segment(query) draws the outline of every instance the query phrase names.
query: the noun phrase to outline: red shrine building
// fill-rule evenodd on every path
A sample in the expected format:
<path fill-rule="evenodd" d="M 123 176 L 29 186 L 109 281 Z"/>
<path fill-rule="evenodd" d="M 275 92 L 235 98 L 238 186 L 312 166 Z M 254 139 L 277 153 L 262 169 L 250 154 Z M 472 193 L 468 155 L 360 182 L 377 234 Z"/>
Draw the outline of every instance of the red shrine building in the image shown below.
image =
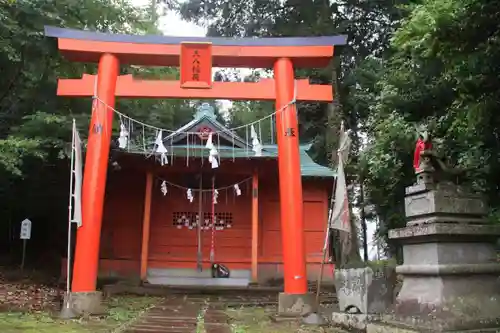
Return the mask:
<path fill-rule="evenodd" d="M 120 169 L 110 168 L 104 206 L 99 267 L 99 275 L 134 279 L 140 277 L 145 283 L 167 285 L 199 285 L 246 286 L 252 283 L 264 284 L 283 278 L 283 258 L 282 253 L 277 153 L 277 145 L 263 145 L 260 156 L 256 157 L 250 143 L 226 128 L 216 120 L 213 110 L 207 103 L 198 108 L 193 120 L 164 139 L 168 152 L 168 164 L 162 166 L 154 155 L 145 159 L 145 151 L 141 148 L 117 150 L 113 155 Z M 316 164 L 307 153 L 311 145 L 301 145 L 300 150 L 300 164 L 303 190 L 305 250 L 308 278 L 316 280 L 322 255 L 330 192 L 334 175 L 331 169 Z M 216 279 L 211 278 L 211 261 L 224 264 L 230 271 L 230 278 Z M 218 152 L 218 168 L 212 168 L 206 143 L 209 133 L 214 133 L 213 140 Z M 200 231 L 198 227 L 200 214 L 203 218 Z M 327 270 L 326 279 L 332 278 L 331 270 Z"/>

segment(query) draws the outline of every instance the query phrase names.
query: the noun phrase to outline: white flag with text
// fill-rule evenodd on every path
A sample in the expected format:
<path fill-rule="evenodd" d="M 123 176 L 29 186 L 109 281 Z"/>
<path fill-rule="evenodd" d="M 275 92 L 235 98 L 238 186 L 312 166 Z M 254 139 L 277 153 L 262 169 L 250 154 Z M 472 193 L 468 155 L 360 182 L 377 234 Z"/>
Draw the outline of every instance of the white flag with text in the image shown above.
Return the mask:
<path fill-rule="evenodd" d="M 83 163 L 82 158 L 82 142 L 78 133 L 75 122 L 73 122 L 73 146 L 72 151 L 73 167 L 72 171 L 73 183 L 72 196 L 74 204 L 73 213 L 71 222 L 76 223 L 79 228 L 82 224 L 82 206 L 81 202 L 82 180 Z"/>
<path fill-rule="evenodd" d="M 349 135 L 350 131 L 344 131 L 344 127 L 342 124 L 340 137 L 339 148 L 337 152 L 338 156 L 338 163 L 336 185 L 334 197 L 334 206 L 329 218 L 329 224 L 331 228 L 351 233 L 350 216 L 347 187 L 345 175 L 344 165 L 347 161 L 351 142 Z"/>

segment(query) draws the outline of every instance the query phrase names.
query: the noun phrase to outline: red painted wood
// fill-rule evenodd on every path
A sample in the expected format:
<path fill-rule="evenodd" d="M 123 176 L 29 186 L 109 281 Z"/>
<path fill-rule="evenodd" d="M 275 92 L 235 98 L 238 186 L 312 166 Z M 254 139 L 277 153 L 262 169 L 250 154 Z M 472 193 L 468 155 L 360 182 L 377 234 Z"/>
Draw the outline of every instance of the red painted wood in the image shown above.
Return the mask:
<path fill-rule="evenodd" d="M 72 292 L 88 292 L 95 291 L 96 287 L 98 268 L 101 229 L 104 205 L 104 198 L 108 165 L 108 159 L 113 121 L 113 113 L 106 105 L 114 107 L 116 83 L 118 77 L 119 65 L 118 58 L 110 54 L 104 54 L 100 57 L 98 69 L 98 79 L 96 87 L 96 93 L 103 103 L 95 103 L 91 119 L 85 161 L 85 165 L 82 190 L 82 226 L 78 229 L 75 256 L 72 286 Z"/>
<path fill-rule="evenodd" d="M 120 75 L 117 84 L 116 96 L 123 98 L 150 98 L 207 99 L 253 100 L 267 100 L 274 101 L 276 97 L 274 89 L 275 81 L 272 79 L 263 79 L 258 82 L 215 82 L 211 83 L 211 89 L 202 89 L 191 86 L 190 88 L 182 86 L 182 82 L 170 80 L 144 80 L 135 78 L 131 75 Z M 80 79 L 59 79 L 57 94 L 58 96 L 81 97 L 88 97 L 93 96 L 95 75 L 84 74 Z M 300 79 L 296 81 L 297 87 L 297 94 L 296 99 L 300 101 L 331 102 L 333 98 L 332 88 L 331 85 L 316 84 L 310 84 L 308 79 Z"/>
<path fill-rule="evenodd" d="M 181 43 L 180 58 L 180 84 L 181 88 L 208 89 L 212 86 L 212 43 L 200 43 L 187 42 Z"/>
<path fill-rule="evenodd" d="M 141 253 L 141 280 L 145 281 L 147 274 L 147 265 L 149 254 L 150 227 L 150 218 L 152 194 L 153 176 L 151 172 L 147 172 L 146 175 L 146 182 L 144 198 L 143 218 L 142 223 L 142 230 Z"/>
<path fill-rule="evenodd" d="M 251 272 L 252 282 L 257 283 L 258 281 L 258 272 L 259 240 L 259 183 L 258 172 L 254 171 L 252 179 L 252 222 L 251 237 L 252 243 L 251 247 L 252 259 L 252 263 Z"/>
<path fill-rule="evenodd" d="M 139 261 L 141 252 L 141 225 L 144 201 L 144 192 L 146 184 L 144 177 L 146 161 L 139 159 L 121 159 L 122 171 L 111 172 L 108 180 L 102 238 L 101 258 L 134 260 Z M 156 176 L 153 182 L 148 267 L 153 268 L 196 268 L 196 230 L 178 229 L 173 226 L 172 212 L 177 211 L 198 211 L 197 195 L 193 203 L 188 202 L 185 191 L 169 187 L 167 196 L 163 196 L 160 191 L 160 181 Z M 233 228 L 216 232 L 215 260 L 225 264 L 231 269 L 251 269 L 251 206 L 252 200 L 249 182 L 248 189 L 242 184 L 242 195 L 236 198 L 231 190 L 226 201 L 224 192 L 220 193 L 216 212 L 224 211 L 233 213 Z M 260 269 L 261 265 L 282 264 L 283 260 L 282 253 L 278 184 L 276 174 L 277 164 L 273 163 L 268 165 L 261 161 L 266 167 L 263 173 L 259 175 L 259 253 L 258 257 L 259 272 L 266 273 Z M 327 200 L 331 182 L 305 179 L 303 183 L 304 213 L 304 232 L 306 259 L 307 264 L 320 263 L 324 229 L 327 216 Z M 251 166 L 243 163 L 237 166 L 239 174 L 222 172 L 218 175 L 220 183 L 231 184 L 252 174 Z M 162 177 L 173 182 L 182 183 L 182 162 L 172 166 L 157 168 L 163 172 Z M 211 233 L 205 230 L 203 237 L 204 268 L 209 268 L 209 258 Z M 101 267 L 104 271 L 109 267 L 114 271 L 128 271 L 132 268 L 128 261 L 115 260 L 112 266 Z M 207 193 L 204 204 L 205 211 L 210 212 L 210 199 Z M 140 265 L 136 265 L 137 276 L 139 276 Z M 125 266 L 120 270 L 120 261 Z M 225 164 L 232 165 L 232 161 Z M 135 160 L 138 164 L 133 166 Z"/>
<path fill-rule="evenodd" d="M 329 64 L 334 54 L 334 46 L 249 46 L 213 46 L 213 67 L 235 67 L 270 68 L 278 58 L 289 57 L 293 60 L 297 67 L 314 68 L 322 68 Z M 180 45 L 146 44 L 111 42 L 58 38 L 58 44 L 60 52 L 71 61 L 86 62 L 97 62 L 102 53 L 115 53 L 122 63 L 151 66 L 179 66 Z"/>

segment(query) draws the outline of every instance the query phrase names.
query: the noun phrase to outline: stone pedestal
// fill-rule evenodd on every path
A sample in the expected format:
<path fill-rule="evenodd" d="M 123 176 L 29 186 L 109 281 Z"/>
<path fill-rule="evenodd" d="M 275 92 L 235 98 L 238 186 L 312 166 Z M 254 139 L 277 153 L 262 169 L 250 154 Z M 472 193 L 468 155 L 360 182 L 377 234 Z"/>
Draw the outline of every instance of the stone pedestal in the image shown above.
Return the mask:
<path fill-rule="evenodd" d="M 495 244 L 500 234 L 500 226 L 487 224 L 485 220 L 486 207 L 481 197 L 471 194 L 458 186 L 431 182 L 428 177 L 422 177 L 417 185 L 407 188 L 405 202 L 407 219 L 407 227 L 389 231 L 389 238 L 401 242 L 403 247 L 404 265 L 396 267 L 396 272 L 404 276 L 403 285 L 390 314 L 384 316 L 382 321 L 368 327 L 368 332 L 433 332 L 483 330 L 500 327 L 500 266 L 496 260 Z"/>
<path fill-rule="evenodd" d="M 317 308 L 315 299 L 315 295 L 310 293 L 304 294 L 295 294 L 279 293 L 278 302 L 278 316 L 287 317 L 301 317 L 317 311 Z"/>
<path fill-rule="evenodd" d="M 332 312 L 331 322 L 334 327 L 339 327 L 346 330 L 350 332 L 366 332 L 369 324 L 380 320 L 380 315 L 376 314 L 358 314 L 350 313 Z"/>
<path fill-rule="evenodd" d="M 106 313 L 105 309 L 102 304 L 102 293 L 97 291 L 95 292 L 81 292 L 65 294 L 64 298 L 64 302 L 61 316 L 67 319 L 78 317 L 85 315 L 100 315 Z"/>
<path fill-rule="evenodd" d="M 335 271 L 335 282 L 340 312 L 352 312 L 366 314 L 376 314 L 384 312 L 393 303 L 394 297 L 394 289 L 396 281 L 395 267 L 385 266 L 374 268 L 369 267 L 361 268 L 340 269 Z"/>
<path fill-rule="evenodd" d="M 396 281 L 395 267 L 387 266 L 374 267 L 376 268 L 368 267 L 360 268 L 340 269 L 335 271 L 335 281 L 339 308 L 340 312 L 332 312 L 331 321 L 334 325 L 342 327 L 349 330 L 353 329 L 364 331 L 368 322 L 372 321 L 377 318 L 379 318 L 378 314 L 385 312 L 392 304 L 394 299 L 394 289 Z"/>

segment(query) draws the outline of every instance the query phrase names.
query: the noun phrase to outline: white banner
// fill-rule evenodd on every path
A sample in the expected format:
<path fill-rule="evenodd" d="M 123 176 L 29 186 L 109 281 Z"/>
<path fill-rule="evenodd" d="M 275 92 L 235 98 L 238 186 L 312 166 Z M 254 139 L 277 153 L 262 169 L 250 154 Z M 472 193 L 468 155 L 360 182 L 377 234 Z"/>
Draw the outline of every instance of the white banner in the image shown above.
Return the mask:
<path fill-rule="evenodd" d="M 78 133 L 75 122 L 73 122 L 73 150 L 72 148 L 73 167 L 72 171 L 74 182 L 72 192 L 72 194 L 74 205 L 73 213 L 71 222 L 76 223 L 79 228 L 82 224 L 82 207 L 81 202 L 82 180 L 83 165 L 82 156 L 82 142 Z"/>
<path fill-rule="evenodd" d="M 344 164 L 347 162 L 351 141 L 349 135 L 350 131 L 344 131 L 344 127 L 342 124 L 339 144 L 339 148 L 337 152 L 338 156 L 338 163 L 336 183 L 334 198 L 334 206 L 329 218 L 329 224 L 331 228 L 351 233 L 350 216 L 347 187 L 344 168 Z"/>
<path fill-rule="evenodd" d="M 350 215 L 349 208 L 348 195 L 343 164 L 342 160 L 340 158 L 337 173 L 334 207 L 330 218 L 330 228 L 348 232 L 351 232 L 350 221 Z"/>

